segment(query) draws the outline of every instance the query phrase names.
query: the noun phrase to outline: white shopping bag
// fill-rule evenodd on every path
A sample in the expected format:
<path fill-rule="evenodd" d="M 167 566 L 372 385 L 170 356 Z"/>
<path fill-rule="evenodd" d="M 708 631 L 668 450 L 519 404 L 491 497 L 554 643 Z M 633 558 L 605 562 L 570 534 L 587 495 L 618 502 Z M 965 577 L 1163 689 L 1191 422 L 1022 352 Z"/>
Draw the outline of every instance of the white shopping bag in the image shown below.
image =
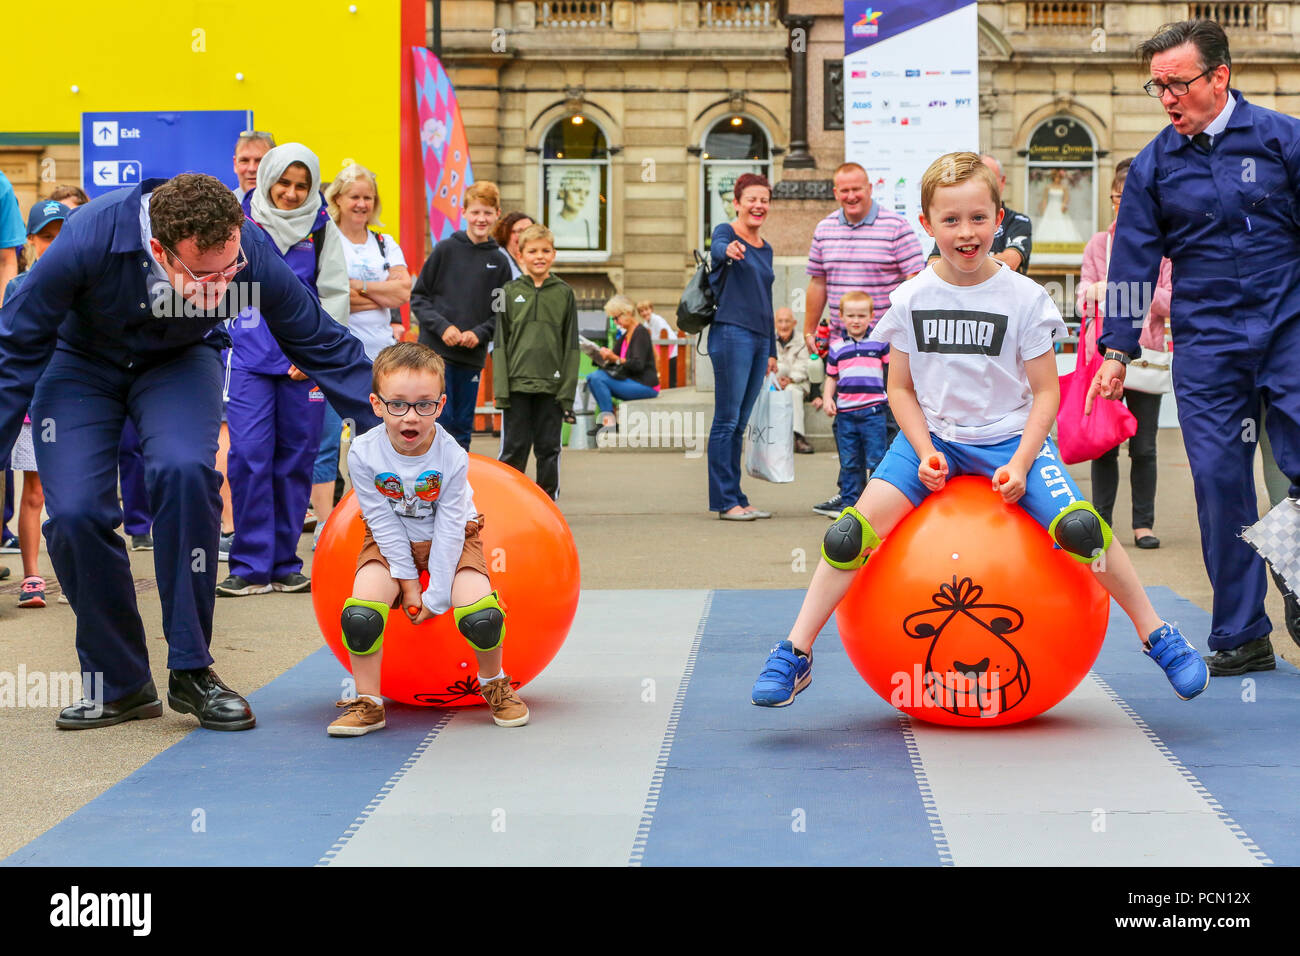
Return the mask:
<path fill-rule="evenodd" d="M 769 374 L 755 404 L 746 432 L 746 471 L 752 477 L 776 483 L 785 483 L 794 481 L 793 412 L 790 394 L 779 388 L 777 375 Z"/>

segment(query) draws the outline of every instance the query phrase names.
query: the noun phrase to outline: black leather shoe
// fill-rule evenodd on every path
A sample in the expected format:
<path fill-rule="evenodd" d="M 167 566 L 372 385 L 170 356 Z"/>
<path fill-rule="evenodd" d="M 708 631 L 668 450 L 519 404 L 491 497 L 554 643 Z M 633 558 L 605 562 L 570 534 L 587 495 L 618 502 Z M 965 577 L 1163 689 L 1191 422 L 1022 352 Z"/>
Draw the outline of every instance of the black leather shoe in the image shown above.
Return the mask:
<path fill-rule="evenodd" d="M 90 729 L 114 725 L 125 721 L 158 717 L 162 715 L 162 704 L 158 697 L 154 683 L 151 679 L 137 692 L 115 701 L 100 704 L 84 699 L 76 704 L 63 709 L 56 719 L 56 726 L 61 729 L 73 730 Z"/>
<path fill-rule="evenodd" d="M 223 683 L 211 668 L 196 670 L 171 670 L 169 678 L 168 704 L 174 711 L 196 715 L 202 728 L 225 731 L 239 731 L 254 728 L 255 718 L 246 700 Z"/>
<path fill-rule="evenodd" d="M 1153 534 L 1148 534 L 1139 538 L 1135 537 L 1135 544 L 1137 548 L 1146 550 L 1153 549 L 1158 549 L 1160 546 L 1160 540 Z"/>
<path fill-rule="evenodd" d="M 1220 650 L 1211 655 L 1204 655 L 1211 676 L 1234 676 L 1253 671 L 1273 670 L 1276 666 L 1274 653 L 1269 637 L 1263 637 L 1229 650 Z"/>

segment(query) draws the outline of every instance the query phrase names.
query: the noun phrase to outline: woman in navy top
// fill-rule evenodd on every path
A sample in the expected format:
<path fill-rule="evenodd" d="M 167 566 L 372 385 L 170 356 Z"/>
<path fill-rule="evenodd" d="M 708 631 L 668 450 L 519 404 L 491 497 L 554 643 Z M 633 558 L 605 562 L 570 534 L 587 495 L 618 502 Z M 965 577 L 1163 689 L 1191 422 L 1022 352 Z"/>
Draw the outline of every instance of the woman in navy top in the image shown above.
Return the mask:
<path fill-rule="evenodd" d="M 710 281 L 719 305 L 709 330 L 708 349 L 715 378 L 715 410 L 708 444 L 709 508 L 725 520 L 753 520 L 772 516 L 751 506 L 740 487 L 740 466 L 745 429 L 767 372 L 777 369 L 772 297 L 773 257 L 771 246 L 758 235 L 770 208 L 771 186 L 765 177 L 749 172 L 737 178 L 734 190 L 735 221 L 718 225 L 712 235 Z"/>

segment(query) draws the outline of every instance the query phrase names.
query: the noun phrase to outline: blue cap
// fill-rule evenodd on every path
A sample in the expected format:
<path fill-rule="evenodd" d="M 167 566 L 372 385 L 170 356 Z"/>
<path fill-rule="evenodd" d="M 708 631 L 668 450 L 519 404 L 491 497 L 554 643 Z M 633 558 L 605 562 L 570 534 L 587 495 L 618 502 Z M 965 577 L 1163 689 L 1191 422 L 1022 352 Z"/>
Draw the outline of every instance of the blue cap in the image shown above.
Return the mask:
<path fill-rule="evenodd" d="M 60 202 L 52 200 L 43 200 L 35 203 L 29 212 L 27 223 L 27 235 L 33 235 L 40 232 L 49 223 L 58 220 L 65 220 L 71 210 Z"/>

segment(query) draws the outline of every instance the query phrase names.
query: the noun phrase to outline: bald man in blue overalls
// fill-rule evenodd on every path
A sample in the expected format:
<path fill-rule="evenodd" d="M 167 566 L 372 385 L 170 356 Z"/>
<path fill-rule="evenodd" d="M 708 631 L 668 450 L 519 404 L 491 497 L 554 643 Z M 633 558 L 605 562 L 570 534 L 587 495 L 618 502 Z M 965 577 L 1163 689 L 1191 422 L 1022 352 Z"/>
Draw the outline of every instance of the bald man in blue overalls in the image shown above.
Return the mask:
<path fill-rule="evenodd" d="M 363 432 L 378 423 L 369 403 L 371 368 L 358 341 L 322 310 L 259 230 L 243 229 L 244 213 L 231 192 L 213 177 L 187 173 L 170 180 L 152 180 L 99 197 L 77 213 L 16 294 L 0 310 L 0 447 L 12 446 L 29 403 L 49 518 L 44 528 L 54 569 L 77 615 L 76 642 L 83 675 L 102 675 L 102 692 L 60 712 L 56 726 L 79 730 L 161 715 L 163 709 L 153 682 L 126 547 L 115 530 L 123 520 L 116 493 L 117 453 L 125 419 L 134 421 L 143 448 L 146 481 L 154 510 L 155 566 L 168 648 L 168 702 L 174 710 L 195 715 L 207 729 L 236 731 L 253 728 L 255 719 L 245 699 L 216 677 L 209 652 L 218 565 L 220 478 L 214 467 L 221 412 L 223 370 L 219 351 L 230 342 L 222 324 L 253 298 L 287 357 L 320 385 L 331 403 Z"/>
<path fill-rule="evenodd" d="M 1229 85 L 1231 64 L 1226 35 L 1212 20 L 1175 23 L 1139 48 L 1151 67 L 1147 92 L 1159 98 L 1172 122 L 1133 161 L 1123 193 L 1108 276 L 1110 303 L 1101 342 L 1108 352 L 1088 397 L 1120 398 L 1127 359 L 1140 353 L 1137 340 L 1163 255 L 1173 264 L 1172 330 L 1176 349 L 1173 375 L 1180 423 L 1194 484 L 1204 561 L 1214 592 L 1208 663 L 1211 675 L 1227 676 L 1276 667 L 1264 602 L 1267 587 L 1264 563 L 1240 535 L 1259 519 L 1253 469 L 1262 400 L 1268 401 L 1267 427 L 1277 464 L 1291 482 L 1290 498 L 1300 495 L 1300 189 L 1300 120 L 1253 105 Z"/>

